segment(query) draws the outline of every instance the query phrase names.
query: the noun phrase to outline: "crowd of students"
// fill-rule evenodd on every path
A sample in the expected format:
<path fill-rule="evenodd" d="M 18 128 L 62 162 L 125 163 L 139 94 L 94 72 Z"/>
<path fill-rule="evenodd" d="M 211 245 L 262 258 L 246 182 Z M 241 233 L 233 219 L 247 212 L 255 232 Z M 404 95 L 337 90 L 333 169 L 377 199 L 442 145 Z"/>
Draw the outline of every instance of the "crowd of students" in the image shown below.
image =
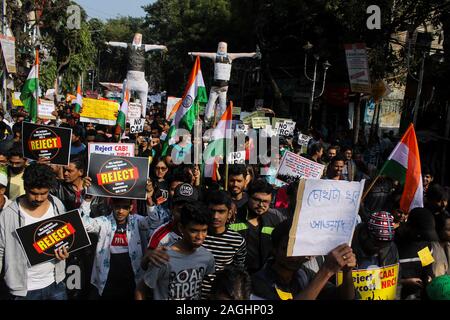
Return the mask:
<path fill-rule="evenodd" d="M 258 165 L 242 164 L 229 165 L 227 172 L 219 168 L 219 182 L 203 176 L 201 165 L 177 164 L 178 158 L 185 159 L 191 155 L 192 143 L 187 138 L 171 146 L 167 156 L 161 157 L 162 145 L 170 127 L 158 108 L 151 108 L 142 133 L 119 132 L 118 127 L 79 122 L 79 117 L 63 104 L 57 113 L 57 119 L 46 124 L 73 128 L 69 166 L 54 166 L 45 159 L 31 162 L 22 156 L 21 125 L 26 115 L 19 113 L 13 115 L 14 124 L 5 128 L 0 146 L 0 209 L 0 264 L 3 299 L 57 300 L 72 299 L 131 299 L 180 300 L 203 299 L 266 299 L 270 300 L 305 299 L 356 299 L 360 297 L 353 282 L 352 270 L 386 266 L 400 263 L 397 299 L 449 299 L 448 287 L 440 296 L 430 289 L 434 281 L 450 276 L 450 216 L 448 212 L 448 189 L 433 182 L 433 174 L 427 167 L 422 169 L 425 203 L 424 208 L 417 208 L 408 213 L 399 211 L 401 185 L 387 178 L 380 178 L 362 203 L 352 243 L 339 245 L 325 256 L 305 257 L 287 257 L 289 234 L 295 207 L 298 182 L 283 184 Z M 91 142 L 120 142 L 134 142 L 137 156 L 149 158 L 150 174 L 146 188 L 147 200 L 118 199 L 86 195 L 86 189 L 92 182 L 86 175 L 86 165 L 89 157 L 87 144 Z M 91 238 L 92 246 L 73 253 L 58 249 L 55 260 L 30 267 L 15 233 L 16 229 L 74 209 L 79 209 L 85 227 Z M 377 168 L 396 141 L 386 135 L 374 162 L 372 145 L 362 152 L 359 145 L 351 147 L 342 140 L 335 139 L 327 143 L 318 135 L 314 134 L 303 156 L 327 166 L 322 179 L 356 181 L 373 178 Z M 81 286 L 71 289 L 66 284 L 66 270 L 72 264 L 81 269 Z M 302 148 L 294 139 L 281 139 L 279 157 L 287 150 L 301 154 Z M 423 267 L 417 252 L 427 246 L 435 261 Z M 336 276 L 342 270 L 343 284 L 336 286 Z"/>

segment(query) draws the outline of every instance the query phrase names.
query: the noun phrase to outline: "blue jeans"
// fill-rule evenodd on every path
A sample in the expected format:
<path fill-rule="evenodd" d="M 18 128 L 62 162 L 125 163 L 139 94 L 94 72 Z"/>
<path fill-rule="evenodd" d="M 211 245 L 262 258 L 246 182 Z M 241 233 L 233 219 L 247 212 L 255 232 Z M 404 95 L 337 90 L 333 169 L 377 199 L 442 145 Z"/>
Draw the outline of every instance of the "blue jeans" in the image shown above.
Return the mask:
<path fill-rule="evenodd" d="M 15 297 L 15 300 L 67 300 L 67 296 L 66 289 L 64 282 L 61 282 L 57 285 L 55 281 L 52 284 L 44 288 L 35 290 L 28 291 L 26 297 L 18 297 L 20 296 Z"/>

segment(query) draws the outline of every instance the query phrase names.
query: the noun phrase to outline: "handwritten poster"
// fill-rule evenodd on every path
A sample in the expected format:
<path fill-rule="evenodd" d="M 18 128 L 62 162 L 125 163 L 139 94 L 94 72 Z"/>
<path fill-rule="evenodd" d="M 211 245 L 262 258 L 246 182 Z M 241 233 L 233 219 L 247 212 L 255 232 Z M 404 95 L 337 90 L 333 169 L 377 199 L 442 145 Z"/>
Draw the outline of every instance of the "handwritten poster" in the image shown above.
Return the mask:
<path fill-rule="evenodd" d="M 290 183 L 301 178 L 306 178 L 319 179 L 322 175 L 324 169 L 324 165 L 315 162 L 289 151 L 286 151 L 282 159 L 277 173 L 276 178 L 286 183 Z"/>
<path fill-rule="evenodd" d="M 288 256 L 308 256 L 325 255 L 335 248 L 339 245 L 345 243 L 350 244 L 353 234 L 365 180 L 358 182 L 352 182 L 336 180 L 308 179 L 301 179 L 299 185 L 297 195 L 297 202 L 295 207 L 293 224 L 289 235 Z"/>
<path fill-rule="evenodd" d="M 267 127 L 265 126 L 270 126 L 270 118 L 266 117 L 253 117 L 251 120 L 252 127 L 255 129 L 262 128 Z"/>
<path fill-rule="evenodd" d="M 116 114 L 119 109 L 119 103 L 113 101 L 88 98 L 83 98 L 83 108 L 80 117 L 80 122 L 89 122 L 102 124 L 109 125 L 115 125 L 117 117 Z"/>
<path fill-rule="evenodd" d="M 386 266 L 381 268 L 354 270 L 352 272 L 353 281 L 355 288 L 361 295 L 361 300 L 395 300 L 398 278 L 399 264 L 393 264 L 395 265 Z M 343 281 L 343 273 L 338 271 L 337 278 L 337 286 L 341 285 Z"/>

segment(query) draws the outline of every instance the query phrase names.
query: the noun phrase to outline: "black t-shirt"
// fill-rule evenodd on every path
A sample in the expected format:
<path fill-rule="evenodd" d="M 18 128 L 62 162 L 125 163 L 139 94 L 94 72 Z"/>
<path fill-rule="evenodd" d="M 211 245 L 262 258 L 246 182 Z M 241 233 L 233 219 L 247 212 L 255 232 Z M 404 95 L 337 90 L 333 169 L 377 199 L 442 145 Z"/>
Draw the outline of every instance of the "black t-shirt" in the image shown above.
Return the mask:
<path fill-rule="evenodd" d="M 237 211 L 236 222 L 245 222 L 247 219 L 247 205 L 249 197 L 247 193 L 243 191 L 243 195 L 241 199 L 239 200 L 233 200 L 235 204 L 237 207 Z"/>

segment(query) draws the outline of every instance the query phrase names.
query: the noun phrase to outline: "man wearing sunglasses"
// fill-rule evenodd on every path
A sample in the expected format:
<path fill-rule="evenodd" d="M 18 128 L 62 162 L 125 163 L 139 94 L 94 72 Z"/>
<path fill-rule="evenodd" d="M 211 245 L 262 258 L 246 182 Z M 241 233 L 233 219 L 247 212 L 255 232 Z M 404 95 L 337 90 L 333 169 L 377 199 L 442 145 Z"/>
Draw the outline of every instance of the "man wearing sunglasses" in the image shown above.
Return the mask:
<path fill-rule="evenodd" d="M 272 201 L 273 187 L 264 180 L 255 180 L 248 188 L 249 199 L 247 205 L 247 209 L 246 220 L 230 225 L 230 229 L 239 233 L 243 236 L 247 244 L 247 269 L 250 274 L 255 273 L 263 267 L 272 250 L 271 233 L 276 226 L 287 218 L 287 217 L 277 210 L 269 208 Z"/>

